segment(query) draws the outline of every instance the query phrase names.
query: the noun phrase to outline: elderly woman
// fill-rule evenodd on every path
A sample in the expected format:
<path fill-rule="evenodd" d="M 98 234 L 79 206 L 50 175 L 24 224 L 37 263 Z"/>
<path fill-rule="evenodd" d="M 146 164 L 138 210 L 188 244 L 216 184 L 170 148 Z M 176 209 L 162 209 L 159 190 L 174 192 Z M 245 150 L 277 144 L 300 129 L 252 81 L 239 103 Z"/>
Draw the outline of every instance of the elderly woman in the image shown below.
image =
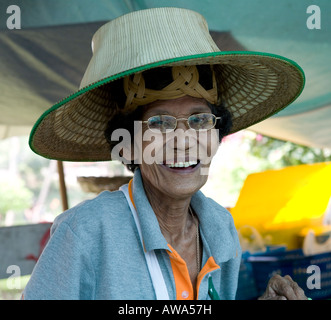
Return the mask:
<path fill-rule="evenodd" d="M 221 52 L 210 37 L 206 23 L 202 16 L 190 10 L 171 8 L 158 8 L 134 12 L 118 18 L 101 27 L 93 37 L 93 56 L 83 78 L 80 90 L 54 106 L 41 117 L 33 129 L 30 139 L 30 147 L 43 157 L 71 161 L 101 161 L 119 159 L 134 173 L 133 179 L 118 191 L 102 193 L 94 199 L 83 202 L 57 217 L 52 228 L 51 237 L 38 262 L 22 296 L 26 299 L 176 299 L 180 300 L 235 299 L 241 254 L 237 233 L 230 213 L 217 203 L 203 195 L 199 189 L 206 183 L 210 162 L 224 136 L 247 127 L 272 115 L 292 102 L 302 92 L 304 77 L 302 70 L 292 61 L 271 54 L 244 52 Z M 273 277 L 261 299 L 307 299 L 301 289 L 288 277 Z"/>

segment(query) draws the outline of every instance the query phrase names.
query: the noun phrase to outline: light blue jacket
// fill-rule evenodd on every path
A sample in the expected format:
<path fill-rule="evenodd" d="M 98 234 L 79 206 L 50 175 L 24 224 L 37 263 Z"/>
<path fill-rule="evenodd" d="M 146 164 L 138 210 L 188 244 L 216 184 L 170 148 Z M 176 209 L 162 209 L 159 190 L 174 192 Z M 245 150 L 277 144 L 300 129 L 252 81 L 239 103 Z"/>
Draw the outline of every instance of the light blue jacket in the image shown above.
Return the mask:
<path fill-rule="evenodd" d="M 155 295 L 143 250 L 132 214 L 124 194 L 120 191 L 111 192 L 105 191 L 92 200 L 88 200 L 74 207 L 60 215 L 55 219 L 51 232 L 51 237 L 36 265 L 23 294 L 23 299 L 111 299 L 126 300 L 155 299 Z M 235 299 L 241 255 L 241 251 L 237 234 L 232 217 L 229 212 L 212 200 L 205 197 L 200 191 L 193 195 L 191 204 L 199 219 L 200 225 L 200 233 L 203 244 L 202 267 L 211 255 L 220 268 L 206 274 L 201 281 L 198 299 L 207 300 L 212 297 L 208 293 L 212 276 L 212 282 L 221 299 Z M 140 221 L 144 243 L 146 250 L 155 250 L 165 281 L 170 299 L 176 299 L 176 288 L 168 252 L 169 248 L 165 239 L 161 232 L 157 219 L 149 203 L 144 190 L 140 172 L 136 170 L 133 182 L 133 195 Z"/>

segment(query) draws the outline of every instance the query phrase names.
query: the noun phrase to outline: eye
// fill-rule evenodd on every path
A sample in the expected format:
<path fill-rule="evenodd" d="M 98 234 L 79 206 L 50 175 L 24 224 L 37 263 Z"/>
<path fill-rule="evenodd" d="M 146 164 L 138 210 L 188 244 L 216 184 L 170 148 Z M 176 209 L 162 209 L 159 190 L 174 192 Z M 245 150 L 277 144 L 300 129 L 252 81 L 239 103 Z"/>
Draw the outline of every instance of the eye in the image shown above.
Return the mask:
<path fill-rule="evenodd" d="M 189 117 L 189 119 L 188 119 L 190 127 L 196 130 L 207 129 L 209 129 L 213 127 L 215 123 L 215 118 L 213 114 L 207 113 L 202 113 L 198 114 L 195 114 Z"/>
<path fill-rule="evenodd" d="M 163 123 L 163 121 L 161 117 L 162 116 L 154 116 L 148 119 L 148 124 L 151 126 L 157 126 Z"/>
<path fill-rule="evenodd" d="M 165 132 L 167 130 L 172 130 L 175 128 L 176 124 L 176 118 L 166 115 L 157 115 L 152 117 L 151 116 L 148 120 L 148 123 L 149 129 L 157 131 Z"/>

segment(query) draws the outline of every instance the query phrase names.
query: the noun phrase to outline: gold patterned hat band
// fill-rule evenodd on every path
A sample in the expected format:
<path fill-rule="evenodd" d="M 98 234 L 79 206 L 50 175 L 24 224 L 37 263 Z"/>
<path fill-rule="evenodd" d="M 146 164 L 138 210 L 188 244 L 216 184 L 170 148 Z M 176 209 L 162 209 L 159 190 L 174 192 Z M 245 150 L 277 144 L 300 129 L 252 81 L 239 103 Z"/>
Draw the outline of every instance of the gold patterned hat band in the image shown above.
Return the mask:
<path fill-rule="evenodd" d="M 206 90 L 199 82 L 199 73 L 196 65 L 190 66 L 176 66 L 172 67 L 172 75 L 173 81 L 161 90 L 155 90 L 146 88 L 143 73 L 138 73 L 125 77 L 123 82 L 124 90 L 127 98 L 123 112 L 127 113 L 133 111 L 137 106 L 149 104 L 157 100 L 167 100 L 179 98 L 186 95 L 198 98 L 203 98 L 214 105 L 217 101 L 217 87 L 214 72 L 212 72 L 212 89 Z"/>

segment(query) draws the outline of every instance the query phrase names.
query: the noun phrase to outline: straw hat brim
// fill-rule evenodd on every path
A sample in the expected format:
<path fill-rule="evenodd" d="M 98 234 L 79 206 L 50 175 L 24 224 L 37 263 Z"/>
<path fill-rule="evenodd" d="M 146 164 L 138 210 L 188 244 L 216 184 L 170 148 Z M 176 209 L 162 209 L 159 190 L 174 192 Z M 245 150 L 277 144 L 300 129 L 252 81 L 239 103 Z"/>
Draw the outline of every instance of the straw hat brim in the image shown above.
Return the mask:
<path fill-rule="evenodd" d="M 111 153 L 104 134 L 108 122 L 117 112 L 111 102 L 110 92 L 105 88 L 115 81 L 128 75 L 154 68 L 181 65 L 190 65 L 209 64 L 213 65 L 218 86 L 218 91 L 226 102 L 227 107 L 232 115 L 233 125 L 231 133 L 247 128 L 275 114 L 293 102 L 300 94 L 304 88 L 305 80 L 304 72 L 297 63 L 281 56 L 266 53 L 245 51 L 222 51 L 173 58 L 144 65 L 107 77 L 86 86 L 57 103 L 43 114 L 36 123 L 31 131 L 29 143 L 32 150 L 43 157 L 66 161 L 104 161 L 111 160 Z"/>

